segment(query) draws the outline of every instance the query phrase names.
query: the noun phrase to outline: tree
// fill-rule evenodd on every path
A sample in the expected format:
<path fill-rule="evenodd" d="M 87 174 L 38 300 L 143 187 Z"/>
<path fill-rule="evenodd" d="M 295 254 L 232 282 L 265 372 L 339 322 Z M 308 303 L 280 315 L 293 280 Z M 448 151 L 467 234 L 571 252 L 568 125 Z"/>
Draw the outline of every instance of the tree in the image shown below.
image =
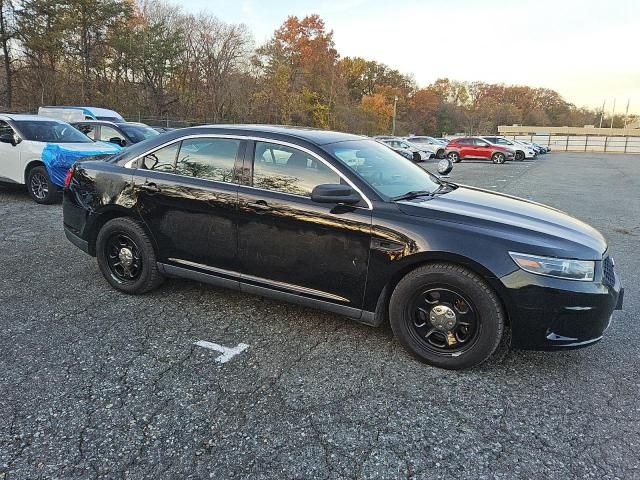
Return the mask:
<path fill-rule="evenodd" d="M 2 46 L 4 73 L 6 85 L 5 90 L 5 105 L 10 109 L 12 108 L 13 98 L 13 81 L 12 54 L 11 43 L 14 38 L 16 33 L 15 18 L 15 8 L 12 0 L 0 0 L 0 42 Z"/>
<path fill-rule="evenodd" d="M 92 77 L 105 55 L 104 46 L 108 32 L 118 24 L 126 21 L 132 12 L 132 4 L 126 0 L 67 0 L 67 18 L 65 24 L 66 30 L 65 41 L 68 54 L 80 60 L 81 97 L 84 103 L 92 103 L 94 96 L 94 89 L 92 83 Z"/>
<path fill-rule="evenodd" d="M 58 68 L 65 54 L 65 23 L 68 18 L 68 4 L 46 0 L 24 0 L 21 9 L 17 11 L 17 36 L 20 41 L 27 68 L 31 76 L 36 85 L 30 85 L 30 80 L 25 89 L 31 92 L 39 92 L 39 103 L 57 103 L 59 98 L 58 81 Z"/>
<path fill-rule="evenodd" d="M 338 69 L 338 55 L 334 45 L 332 31 L 327 32 L 323 21 L 316 14 L 299 19 L 294 16 L 289 17 L 275 33 L 271 40 L 264 46 L 257 50 L 254 61 L 261 71 L 260 85 L 257 97 L 263 99 L 270 92 L 275 94 L 271 98 L 295 104 L 300 107 L 291 112 L 291 120 L 295 123 L 312 126 L 326 127 L 334 124 L 334 115 L 336 92 L 336 84 L 342 78 Z M 282 80 L 282 75 L 286 72 L 289 77 L 285 84 Z M 271 92 L 276 85 L 284 89 L 279 92 Z M 271 105 L 278 110 L 287 110 L 279 106 Z"/>

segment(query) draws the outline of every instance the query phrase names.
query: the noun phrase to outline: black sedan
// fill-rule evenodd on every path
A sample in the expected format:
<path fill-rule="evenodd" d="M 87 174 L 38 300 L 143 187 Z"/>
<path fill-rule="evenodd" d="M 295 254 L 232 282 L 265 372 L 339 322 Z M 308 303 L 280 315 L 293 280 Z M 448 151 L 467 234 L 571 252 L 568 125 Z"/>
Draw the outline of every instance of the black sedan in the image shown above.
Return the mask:
<path fill-rule="evenodd" d="M 157 287 L 165 276 L 182 277 L 311 306 L 351 317 L 365 324 L 378 325 L 389 320 L 399 342 L 425 362 L 454 370 L 479 364 L 492 355 L 509 325 L 512 347 L 557 350 L 585 346 L 600 340 L 623 296 L 606 241 L 600 233 L 588 225 L 557 210 L 536 203 L 442 180 L 373 140 L 347 134 L 301 128 L 247 125 L 198 127 L 178 130 L 123 151 L 107 161 L 81 161 L 68 173 L 64 198 L 64 229 L 69 241 L 95 257 L 108 283 L 125 293 L 140 294 Z"/>

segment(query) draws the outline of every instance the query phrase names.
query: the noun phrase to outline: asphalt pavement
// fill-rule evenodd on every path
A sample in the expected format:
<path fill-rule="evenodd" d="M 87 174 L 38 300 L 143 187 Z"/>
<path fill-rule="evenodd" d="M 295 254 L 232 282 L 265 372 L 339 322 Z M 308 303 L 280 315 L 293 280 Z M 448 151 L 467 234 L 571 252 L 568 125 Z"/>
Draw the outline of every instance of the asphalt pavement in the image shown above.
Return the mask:
<path fill-rule="evenodd" d="M 61 206 L 34 205 L 23 189 L 0 187 L 0 480 L 47 479 L 197 479 L 201 478 L 302 479 L 385 479 L 640 478 L 640 303 L 637 296 L 640 283 L 640 155 L 552 153 L 534 160 L 496 165 L 486 162 L 463 162 L 454 166 L 452 181 L 493 189 L 555 206 L 594 225 L 606 235 L 626 290 L 625 309 L 617 313 L 603 341 L 586 349 L 556 353 L 511 351 L 504 344 L 489 362 L 466 372 L 443 371 L 417 362 L 397 344 L 389 327 L 374 329 L 331 314 L 183 280 L 170 280 L 153 293 L 137 297 L 116 293 L 102 277 L 94 260 L 70 244 L 63 235 Z"/>

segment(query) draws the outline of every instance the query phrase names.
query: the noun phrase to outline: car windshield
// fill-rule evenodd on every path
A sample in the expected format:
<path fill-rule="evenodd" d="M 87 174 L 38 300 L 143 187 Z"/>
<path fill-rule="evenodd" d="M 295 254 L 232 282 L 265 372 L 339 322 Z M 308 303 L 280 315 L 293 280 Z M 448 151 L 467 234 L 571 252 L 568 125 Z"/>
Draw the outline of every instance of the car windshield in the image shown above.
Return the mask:
<path fill-rule="evenodd" d="M 412 191 L 422 191 L 433 192 L 437 190 L 441 183 L 437 178 L 420 167 L 387 147 L 373 140 L 354 140 L 325 145 L 324 147 L 326 151 L 338 159 L 384 197 L 389 198 L 400 196 Z"/>
<path fill-rule="evenodd" d="M 25 140 L 42 142 L 63 143 L 94 143 L 88 137 L 67 123 L 55 121 L 27 120 L 20 120 L 15 122 L 18 129 Z"/>
<path fill-rule="evenodd" d="M 152 128 L 144 125 L 135 125 L 119 124 L 119 127 L 131 138 L 134 143 L 137 143 L 149 138 L 159 135 L 159 132 Z"/>

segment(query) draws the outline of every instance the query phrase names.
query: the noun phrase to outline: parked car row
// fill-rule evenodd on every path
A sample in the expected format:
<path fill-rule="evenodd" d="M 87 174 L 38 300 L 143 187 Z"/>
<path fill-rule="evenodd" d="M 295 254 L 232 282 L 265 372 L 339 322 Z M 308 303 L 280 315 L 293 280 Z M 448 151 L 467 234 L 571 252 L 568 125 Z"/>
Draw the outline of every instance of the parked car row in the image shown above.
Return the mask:
<path fill-rule="evenodd" d="M 146 139 L 159 135 L 160 132 L 142 123 L 126 122 L 122 116 L 113 110 L 93 107 L 75 107 L 41 107 L 36 115 L 0 114 L 0 183 L 25 184 L 32 199 L 38 203 L 50 204 L 60 200 L 61 191 L 67 171 L 78 159 L 89 156 L 110 155 Z"/>
<path fill-rule="evenodd" d="M 502 164 L 509 160 L 524 161 L 522 160 L 535 158 L 539 154 L 548 153 L 551 148 L 544 147 L 528 142 L 509 139 L 499 136 L 478 136 L 474 137 L 464 137 L 452 139 L 447 145 L 445 149 L 445 154 L 452 162 L 457 163 L 465 159 L 485 159 L 490 160 L 497 164 Z"/>
<path fill-rule="evenodd" d="M 452 162 L 456 163 L 466 159 L 488 159 L 500 164 L 510 160 L 520 161 L 534 158 L 539 154 L 547 153 L 551 149 L 529 142 L 510 139 L 500 136 L 483 136 L 455 138 L 450 140 L 425 136 L 410 136 L 406 137 L 386 136 L 375 136 L 376 140 L 385 144 L 401 155 L 416 162 L 434 158 L 443 158 L 448 157 Z"/>

